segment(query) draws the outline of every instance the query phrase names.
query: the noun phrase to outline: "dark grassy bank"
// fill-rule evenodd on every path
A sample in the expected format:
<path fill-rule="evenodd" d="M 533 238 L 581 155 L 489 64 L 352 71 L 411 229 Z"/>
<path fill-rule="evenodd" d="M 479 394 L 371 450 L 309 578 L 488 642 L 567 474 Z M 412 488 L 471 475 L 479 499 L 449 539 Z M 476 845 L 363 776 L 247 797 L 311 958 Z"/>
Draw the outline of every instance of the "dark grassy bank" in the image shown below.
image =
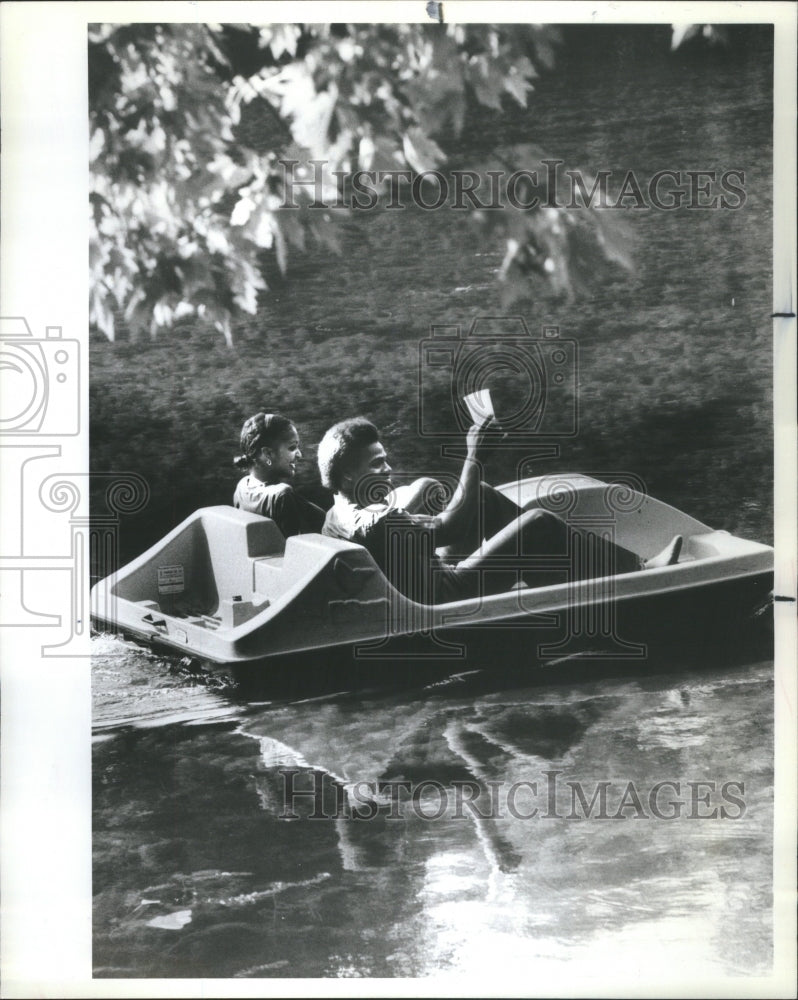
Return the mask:
<path fill-rule="evenodd" d="M 766 35 L 756 36 L 753 47 L 704 61 L 664 58 L 622 64 L 610 48 L 585 64 L 582 50 L 563 48 L 556 73 L 542 81 L 526 115 L 494 124 L 497 140 L 533 138 L 571 166 L 651 177 L 657 170 L 744 170 L 746 203 L 736 210 L 627 211 L 634 242 L 635 274 L 618 276 L 572 305 L 536 295 L 514 307 L 537 337 L 545 323 L 578 342 L 578 435 L 562 441 L 560 457 L 539 465 L 539 472 L 570 469 L 607 473 L 634 472 L 659 497 L 718 527 L 765 541 L 772 539 L 771 262 L 772 235 L 770 58 Z M 438 441 L 418 435 L 419 386 L 433 410 L 448 407 L 448 383 L 442 374 L 419 369 L 419 344 L 434 323 L 468 326 L 475 317 L 501 314 L 495 275 L 503 250 L 482 240 L 458 211 L 436 211 L 376 211 L 353 216 L 343 225 L 342 253 L 337 257 L 312 250 L 294 262 L 286 281 L 275 279 L 255 318 L 239 326 L 232 350 L 217 335 L 187 326 L 147 343 L 91 341 L 91 461 L 93 472 L 137 472 L 148 481 L 152 495 L 145 510 L 123 522 L 121 557 L 128 560 L 199 506 L 229 502 L 237 476 L 231 464 L 243 418 L 260 409 L 286 411 L 299 426 L 306 458 L 299 480 L 315 482 L 315 447 L 326 426 L 343 416 L 364 412 L 381 427 L 396 469 L 433 474 L 457 470 L 456 460 L 440 458 Z M 521 454 L 502 453 L 494 458 L 489 472 L 497 479 L 512 478 Z M 571 405 L 552 398 L 551 407 Z"/>

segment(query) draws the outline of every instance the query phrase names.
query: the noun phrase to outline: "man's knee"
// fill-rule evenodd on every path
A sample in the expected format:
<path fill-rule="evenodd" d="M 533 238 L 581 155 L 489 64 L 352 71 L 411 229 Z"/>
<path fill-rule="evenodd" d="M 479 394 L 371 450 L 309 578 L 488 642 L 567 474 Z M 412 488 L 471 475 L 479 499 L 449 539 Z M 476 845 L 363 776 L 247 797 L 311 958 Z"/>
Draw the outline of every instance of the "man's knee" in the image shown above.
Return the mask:
<path fill-rule="evenodd" d="M 393 496 L 393 501 L 396 506 L 400 506 L 412 513 L 436 514 L 445 509 L 448 498 L 442 485 L 433 478 L 425 476 L 395 490 Z"/>
<path fill-rule="evenodd" d="M 426 511 L 431 514 L 437 514 L 446 509 L 451 498 L 451 494 L 442 483 L 432 477 L 420 477 L 413 485 L 417 492 L 421 502 Z"/>
<path fill-rule="evenodd" d="M 547 529 L 554 530 L 563 526 L 564 522 L 555 514 L 549 511 L 541 509 L 525 510 L 519 517 L 519 522 L 523 525 L 535 525 L 541 530 Z"/>

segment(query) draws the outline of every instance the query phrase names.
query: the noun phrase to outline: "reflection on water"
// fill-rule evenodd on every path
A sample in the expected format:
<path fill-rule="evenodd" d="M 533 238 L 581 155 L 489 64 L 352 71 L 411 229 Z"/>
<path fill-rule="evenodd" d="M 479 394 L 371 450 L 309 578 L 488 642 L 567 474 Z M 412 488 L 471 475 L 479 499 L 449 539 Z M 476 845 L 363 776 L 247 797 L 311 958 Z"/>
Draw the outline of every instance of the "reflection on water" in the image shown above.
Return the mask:
<path fill-rule="evenodd" d="M 770 965 L 772 733 L 772 665 L 768 661 L 724 671 L 678 671 L 646 678 L 492 691 L 483 679 L 396 693 L 346 694 L 295 702 L 237 704 L 232 693 L 168 671 L 163 662 L 114 640 L 98 639 L 98 736 L 94 764 L 95 976 L 421 976 L 450 971 L 475 974 L 498 962 L 504 974 L 553 970 L 568 962 L 645 960 L 647 978 L 700 961 L 703 974 L 762 974 Z M 143 683 L 113 685 L 123 668 Z M 296 793 L 286 806 L 286 783 Z"/>

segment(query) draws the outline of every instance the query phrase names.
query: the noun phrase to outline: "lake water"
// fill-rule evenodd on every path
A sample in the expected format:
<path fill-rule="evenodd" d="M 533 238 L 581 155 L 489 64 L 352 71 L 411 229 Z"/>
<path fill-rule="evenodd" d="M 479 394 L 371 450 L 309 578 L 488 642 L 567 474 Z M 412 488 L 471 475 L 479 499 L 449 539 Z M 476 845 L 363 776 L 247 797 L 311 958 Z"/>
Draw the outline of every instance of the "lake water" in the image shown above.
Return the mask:
<path fill-rule="evenodd" d="M 222 679 L 188 671 L 113 637 L 93 639 L 94 745 L 94 966 L 98 977 L 419 977 L 444 972 L 526 977 L 531 984 L 578 969 L 620 969 L 650 984 L 693 968 L 703 977 L 765 975 L 772 960 L 773 661 L 766 643 L 744 655 L 679 653 L 643 678 L 609 676 L 566 683 L 502 676 L 494 663 L 472 664 L 472 672 L 397 688 L 384 678 L 370 690 L 343 690 L 300 698 L 246 697 Z M 682 351 L 685 382 L 673 384 L 674 416 L 694 385 L 697 406 L 669 427 L 644 421 L 625 449 L 607 450 L 622 429 L 610 406 L 593 417 L 568 458 L 645 471 L 653 491 L 698 517 L 758 540 L 770 540 L 769 442 L 741 454 L 738 433 L 767 433 L 769 416 L 770 66 L 766 34 L 751 34 L 751 46 L 699 60 L 674 59 L 603 31 L 563 51 L 558 75 L 544 82 L 510 140 L 518 142 L 530 127 L 552 152 L 570 163 L 641 171 L 742 167 L 748 172 L 750 204 L 747 213 L 657 214 L 641 223 L 642 269 L 623 293 L 613 287 L 574 307 L 572 327 L 597 332 L 583 351 L 585 401 L 596 405 L 611 378 L 644 400 L 646 388 L 618 379 L 643 349 L 651 359 L 650 389 L 662 400 L 656 365 Z M 459 319 L 485 307 L 475 255 L 464 256 L 432 216 L 400 222 L 382 215 L 373 222 L 383 251 L 378 261 L 354 232 L 330 298 L 330 271 L 308 269 L 301 299 L 279 296 L 264 307 L 268 319 L 326 329 L 333 347 L 342 323 L 373 325 L 382 312 L 417 330 L 443 314 Z M 413 256 L 423 233 L 445 242 L 435 274 Z M 296 819 L 283 818 L 287 780 L 320 796 L 294 796 Z M 686 437 L 706 433 L 704 449 L 687 447 Z M 692 332 L 687 340 L 667 339 L 676 326 Z"/>
<path fill-rule="evenodd" d="M 491 690 L 490 676 L 460 676 L 407 691 L 341 692 L 321 698 L 241 704 L 233 693 L 170 675 L 167 663 L 109 638 L 95 639 L 96 742 L 94 755 L 95 975 L 114 977 L 423 976 L 446 972 L 479 973 L 494 964 L 507 976 L 569 969 L 567 963 L 626 963 L 638 956 L 651 982 L 694 964 L 704 976 L 765 974 L 772 959 L 770 874 L 772 859 L 772 662 L 682 670 L 646 678 Z M 590 801 L 605 782 L 606 806 Z"/>

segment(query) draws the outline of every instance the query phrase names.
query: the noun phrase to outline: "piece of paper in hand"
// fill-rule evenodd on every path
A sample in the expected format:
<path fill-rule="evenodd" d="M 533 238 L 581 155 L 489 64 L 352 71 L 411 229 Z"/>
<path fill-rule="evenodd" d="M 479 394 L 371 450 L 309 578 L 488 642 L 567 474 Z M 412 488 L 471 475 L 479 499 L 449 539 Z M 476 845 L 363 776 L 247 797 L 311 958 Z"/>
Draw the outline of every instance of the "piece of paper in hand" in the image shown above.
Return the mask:
<path fill-rule="evenodd" d="M 486 388 L 469 394 L 463 397 L 463 401 L 465 404 L 473 421 L 478 424 L 482 423 L 487 419 L 495 416 L 490 390 Z"/>

